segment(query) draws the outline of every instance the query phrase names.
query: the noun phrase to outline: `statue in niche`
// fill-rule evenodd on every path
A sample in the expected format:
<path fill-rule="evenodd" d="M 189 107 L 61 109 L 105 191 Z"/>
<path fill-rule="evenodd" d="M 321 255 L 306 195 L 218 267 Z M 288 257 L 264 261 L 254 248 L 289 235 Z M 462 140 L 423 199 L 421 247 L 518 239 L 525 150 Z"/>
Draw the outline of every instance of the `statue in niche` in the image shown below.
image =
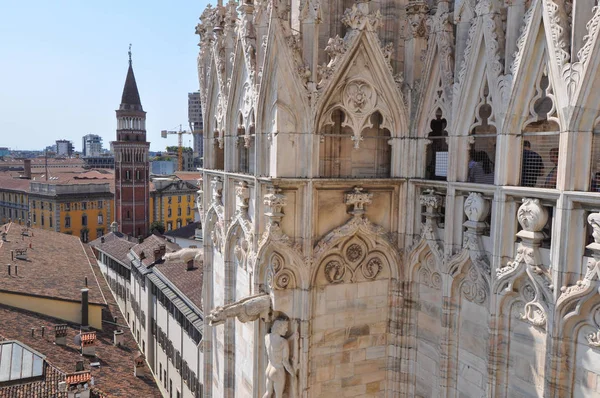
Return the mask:
<path fill-rule="evenodd" d="M 294 341 L 294 359 L 298 359 L 298 332 L 296 331 L 288 338 L 285 337 L 288 331 L 288 321 L 284 319 L 276 319 L 271 328 L 271 332 L 265 335 L 265 344 L 268 360 L 267 368 L 265 372 L 266 382 L 266 391 L 262 398 L 269 398 L 273 397 L 273 392 L 275 398 L 283 398 L 286 382 L 286 371 L 291 377 L 291 392 L 290 396 L 297 396 L 297 365 L 293 366 L 290 360 L 289 340 Z"/>

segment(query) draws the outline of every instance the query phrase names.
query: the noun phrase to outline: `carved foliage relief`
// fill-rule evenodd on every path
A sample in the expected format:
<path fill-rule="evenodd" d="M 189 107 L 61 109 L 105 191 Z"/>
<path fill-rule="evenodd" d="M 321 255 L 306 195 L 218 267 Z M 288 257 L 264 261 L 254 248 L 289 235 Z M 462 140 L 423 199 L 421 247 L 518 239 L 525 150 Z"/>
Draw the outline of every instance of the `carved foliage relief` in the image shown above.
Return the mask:
<path fill-rule="evenodd" d="M 323 285 L 330 284 L 352 283 L 357 282 L 370 281 L 389 277 L 389 265 L 385 256 L 380 252 L 376 250 L 371 250 L 367 242 L 359 237 L 355 236 L 343 243 L 339 244 L 336 250 L 322 261 L 317 276 L 317 284 Z"/>

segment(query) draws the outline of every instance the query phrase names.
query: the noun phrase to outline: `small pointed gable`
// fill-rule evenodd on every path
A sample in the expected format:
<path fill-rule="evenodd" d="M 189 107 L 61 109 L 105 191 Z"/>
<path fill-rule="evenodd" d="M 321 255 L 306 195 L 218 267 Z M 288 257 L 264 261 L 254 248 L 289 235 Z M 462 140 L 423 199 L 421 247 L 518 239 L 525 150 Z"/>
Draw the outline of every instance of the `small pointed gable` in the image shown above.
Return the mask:
<path fill-rule="evenodd" d="M 344 124 L 350 126 L 356 136 L 361 135 L 363 129 L 371 126 L 370 117 L 373 113 L 378 112 L 382 115 L 383 121 L 381 127 L 389 130 L 393 138 L 408 134 L 408 119 L 405 105 L 402 99 L 402 94 L 395 82 L 386 56 L 380 46 L 376 33 L 366 30 L 355 32 L 347 41 L 348 48 L 340 60 L 335 62 L 335 69 L 332 75 L 324 82 L 321 95 L 316 107 L 316 128 L 318 132 L 326 125 L 332 123 L 332 115 L 338 109 L 342 109 L 347 116 Z"/>

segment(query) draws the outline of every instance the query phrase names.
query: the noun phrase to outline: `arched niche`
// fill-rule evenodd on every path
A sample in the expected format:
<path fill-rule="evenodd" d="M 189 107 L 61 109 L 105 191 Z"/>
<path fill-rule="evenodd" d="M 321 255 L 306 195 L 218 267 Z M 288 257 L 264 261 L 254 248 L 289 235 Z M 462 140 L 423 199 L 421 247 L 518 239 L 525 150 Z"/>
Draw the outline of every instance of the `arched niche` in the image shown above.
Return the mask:
<path fill-rule="evenodd" d="M 375 111 L 367 117 L 368 122 L 360 132 L 356 133 L 353 129 L 353 124 L 349 122 L 349 117 L 342 107 L 338 107 L 331 111 L 329 122 L 324 125 L 320 136 L 319 155 L 319 177 L 342 178 L 346 177 L 359 178 L 388 178 L 391 174 L 391 156 L 392 152 L 390 142 L 391 135 L 389 129 L 384 126 L 384 119 L 380 111 Z"/>
<path fill-rule="evenodd" d="M 442 112 L 441 108 L 437 108 L 435 112 L 434 117 L 430 122 L 430 129 L 427 135 L 428 140 L 425 161 L 425 179 L 446 181 L 448 172 L 449 159 L 448 144 L 448 133 L 446 130 L 448 123 Z"/>

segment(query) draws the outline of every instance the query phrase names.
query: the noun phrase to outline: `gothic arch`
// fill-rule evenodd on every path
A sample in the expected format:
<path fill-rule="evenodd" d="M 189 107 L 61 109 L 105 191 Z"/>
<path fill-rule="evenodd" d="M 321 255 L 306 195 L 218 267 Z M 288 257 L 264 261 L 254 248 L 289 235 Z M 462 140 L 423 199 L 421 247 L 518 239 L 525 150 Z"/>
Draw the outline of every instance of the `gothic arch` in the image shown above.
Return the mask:
<path fill-rule="evenodd" d="M 397 87 L 375 33 L 367 31 L 359 31 L 343 45 L 350 47 L 341 55 L 333 55 L 338 58 L 333 67 L 333 72 L 331 76 L 323 78 L 321 92 L 314 106 L 314 130 L 315 134 L 321 134 L 325 126 L 331 123 L 331 114 L 338 109 L 342 109 L 346 116 L 344 124 L 352 129 L 354 144 L 359 146 L 363 138 L 362 134 L 364 129 L 372 126 L 370 119 L 371 115 L 378 111 L 382 115 L 383 121 L 381 128 L 389 130 L 390 134 L 391 156 L 391 176 L 400 175 L 399 137 L 408 136 L 409 126 L 406 107 L 402 99 L 402 94 Z M 315 158 L 313 166 L 318 165 Z M 333 59 L 330 64 L 334 63 Z"/>
<path fill-rule="evenodd" d="M 345 224 L 331 231 L 316 244 L 313 253 L 313 268 L 311 272 L 311 284 L 315 284 L 319 273 L 326 259 L 331 256 L 345 256 L 354 265 L 360 260 L 353 260 L 347 251 L 362 251 L 361 259 L 370 260 L 369 254 L 371 251 L 385 260 L 381 267 L 387 264 L 389 272 L 387 278 L 398 281 L 404 280 L 404 273 L 401 260 L 395 245 L 389 239 L 386 232 L 382 227 L 372 223 L 366 218 L 354 217 Z M 365 279 L 375 279 L 383 269 L 382 268 L 373 276 L 366 276 Z M 362 270 L 355 268 L 348 272 L 352 274 Z M 353 244 L 359 247 L 354 247 L 350 248 Z M 368 275 L 370 271 L 364 270 Z"/>
<path fill-rule="evenodd" d="M 409 252 L 407 274 L 408 280 L 413 283 L 422 283 L 435 289 L 442 289 L 444 276 L 442 259 L 435 253 L 440 249 L 436 247 L 432 248 L 431 245 L 433 244 L 423 237 L 417 245 Z"/>

